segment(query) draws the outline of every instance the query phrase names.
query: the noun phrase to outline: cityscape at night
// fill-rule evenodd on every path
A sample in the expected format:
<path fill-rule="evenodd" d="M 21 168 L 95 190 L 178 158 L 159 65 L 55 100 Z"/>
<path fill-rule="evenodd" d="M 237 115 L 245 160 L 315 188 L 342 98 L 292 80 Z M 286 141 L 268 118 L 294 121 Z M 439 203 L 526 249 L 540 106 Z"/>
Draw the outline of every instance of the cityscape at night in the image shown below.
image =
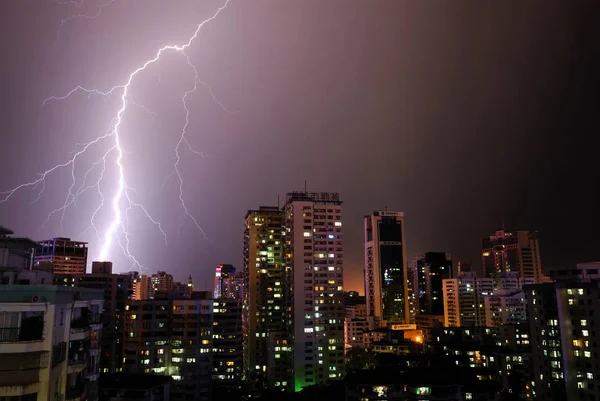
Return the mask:
<path fill-rule="evenodd" d="M 0 5 L 2 34 L 0 176 L 0 401 L 276 401 L 280 400 L 315 401 L 600 401 L 600 248 L 598 195 L 594 189 L 600 177 L 593 137 L 600 128 L 600 3 L 375 0 L 180 0 L 4 0 Z"/>

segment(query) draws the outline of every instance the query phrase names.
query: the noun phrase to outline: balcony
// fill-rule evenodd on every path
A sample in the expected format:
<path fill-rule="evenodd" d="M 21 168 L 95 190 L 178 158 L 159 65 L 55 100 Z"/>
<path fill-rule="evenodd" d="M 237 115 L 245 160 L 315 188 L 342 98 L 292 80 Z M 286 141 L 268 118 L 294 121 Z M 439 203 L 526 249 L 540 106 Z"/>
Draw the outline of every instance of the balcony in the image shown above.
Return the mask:
<path fill-rule="evenodd" d="M 38 341 L 43 341 L 43 322 L 38 323 L 40 324 L 33 326 L 32 324 L 28 327 L 24 325 L 20 327 L 0 328 L 0 343 L 11 342 Z"/>
<path fill-rule="evenodd" d="M 12 353 L 4 354 L 0 360 L 0 399 L 4 396 L 18 396 L 37 392 L 39 387 L 39 370 L 48 367 L 49 359 L 49 352 L 38 352 L 36 353 Z"/>
<path fill-rule="evenodd" d="M 85 399 L 86 392 L 86 388 L 85 384 L 81 383 L 73 387 L 68 388 L 66 391 L 65 397 L 65 401 L 76 401 L 80 400 Z"/>
<path fill-rule="evenodd" d="M 90 326 L 89 319 L 86 317 L 84 317 L 71 321 L 70 336 L 70 340 L 73 341 L 83 340 L 89 336 Z"/>
<path fill-rule="evenodd" d="M 69 356 L 67 373 L 69 374 L 74 373 L 78 373 L 86 369 L 87 365 L 87 355 L 84 353 L 77 353 Z"/>
<path fill-rule="evenodd" d="M 8 327 L 0 328 L 0 354 L 9 353 L 32 352 L 37 352 L 42 351 L 44 346 L 43 327 L 43 323 L 41 320 L 38 324 L 32 325 L 27 322 L 23 322 L 20 327 Z"/>

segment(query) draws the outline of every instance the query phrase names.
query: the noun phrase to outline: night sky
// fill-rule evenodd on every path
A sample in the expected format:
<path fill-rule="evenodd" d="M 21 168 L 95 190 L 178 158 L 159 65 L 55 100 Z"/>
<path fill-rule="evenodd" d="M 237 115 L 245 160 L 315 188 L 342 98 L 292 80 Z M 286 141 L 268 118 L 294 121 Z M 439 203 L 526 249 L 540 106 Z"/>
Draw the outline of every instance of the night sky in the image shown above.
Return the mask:
<path fill-rule="evenodd" d="M 131 99 L 119 130 L 125 152 L 123 163 L 134 201 L 143 204 L 168 235 L 168 243 L 139 209 L 132 209 L 129 221 L 130 249 L 147 271 L 166 270 L 183 280 L 191 271 L 199 289 L 208 289 L 217 263 L 242 264 L 243 221 L 246 210 L 276 203 L 287 191 L 303 189 L 306 179 L 309 191 L 339 191 L 344 202 L 346 289 L 360 289 L 363 259 L 362 216 L 382 207 L 405 212 L 409 258 L 423 251 L 450 251 L 455 259 L 473 259 L 478 266 L 479 239 L 502 227 L 540 229 L 542 258 L 546 266 L 600 259 L 597 136 L 600 130 L 600 14 L 597 2 L 290 0 L 231 0 L 227 8 L 203 29 L 186 53 L 227 111 L 214 101 L 205 85 L 189 96 L 188 142 L 205 156 L 194 155 L 185 145 L 180 150 L 184 200 L 206 234 L 201 233 L 185 215 L 179 201 L 179 183 L 174 173 L 175 147 L 186 119 L 181 97 L 194 86 L 193 72 L 181 53 L 171 52 L 136 77 L 130 88 Z M 77 93 L 65 100 L 41 104 L 48 96 L 63 96 L 78 85 L 105 90 L 122 83 L 163 45 L 185 43 L 202 20 L 211 16 L 224 1 L 116 0 L 102 8 L 97 18 L 61 21 L 78 14 L 96 16 L 103 1 L 86 0 L 81 7 L 47 0 L 1 0 L 0 5 L 0 136 L 0 191 L 37 179 L 38 174 L 72 157 L 73 150 L 103 134 L 120 106 L 119 94 L 108 98 Z M 85 231 L 100 200 L 97 189 L 90 189 L 65 213 L 62 230 L 60 212 L 43 224 L 49 212 L 63 205 L 71 182 L 71 166 L 50 174 L 40 200 L 35 203 L 40 188 L 25 188 L 0 206 L 0 223 L 33 240 L 62 235 L 90 242 L 90 258 L 99 255 L 100 241 L 93 229 Z M 108 200 L 95 219 L 101 237 L 112 219 L 110 200 L 116 186 L 115 154 L 109 156 L 101 189 Z M 76 164 L 77 189 L 85 174 L 113 143 L 110 139 L 90 149 Z M 117 271 L 129 271 L 133 266 L 115 243 L 109 253 Z M 99 178 L 99 163 L 88 174 L 89 185 Z"/>

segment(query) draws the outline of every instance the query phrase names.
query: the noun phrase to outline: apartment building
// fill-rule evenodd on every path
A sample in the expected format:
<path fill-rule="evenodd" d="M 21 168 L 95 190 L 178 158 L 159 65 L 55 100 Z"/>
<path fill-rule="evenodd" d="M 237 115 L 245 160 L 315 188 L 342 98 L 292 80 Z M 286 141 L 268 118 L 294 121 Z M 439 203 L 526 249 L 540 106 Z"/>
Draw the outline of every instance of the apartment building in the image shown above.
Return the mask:
<path fill-rule="evenodd" d="M 290 316 L 291 312 L 289 294 L 291 270 L 287 270 L 283 263 L 284 231 L 284 216 L 278 207 L 261 206 L 258 210 L 250 210 L 246 213 L 244 228 L 244 249 L 243 286 L 244 290 L 243 317 L 244 347 L 244 365 L 246 378 L 258 388 L 273 388 L 290 392 L 293 388 L 293 380 L 292 367 L 287 353 L 291 352 Z M 286 342 L 285 350 L 281 351 L 280 342 Z M 275 354 L 275 347 L 280 347 L 277 358 Z"/>
<path fill-rule="evenodd" d="M 170 400 L 188 400 L 211 401 L 213 306 L 212 292 L 193 292 L 189 298 L 182 292 L 156 294 L 156 298 L 142 301 L 132 300 L 125 304 L 125 332 L 123 345 L 124 362 L 123 371 L 127 373 L 152 373 L 171 376 L 173 380 L 170 386 Z"/>
<path fill-rule="evenodd" d="M 101 316 L 103 326 L 101 340 L 101 346 L 103 351 L 101 355 L 101 372 L 106 373 L 113 373 L 122 371 L 122 346 L 124 331 L 124 310 L 126 302 L 132 299 L 133 289 L 133 283 L 131 274 L 116 274 L 112 273 L 113 266 L 111 262 L 94 261 L 92 265 L 92 271 L 88 274 L 65 275 L 59 274 L 54 274 L 54 284 L 75 287 L 97 289 L 102 290 L 104 295 L 104 304 Z"/>
<path fill-rule="evenodd" d="M 528 314 L 530 325 L 535 387 L 538 399 L 570 401 L 600 399 L 600 346 L 595 337 L 600 330 L 600 262 L 578 264 L 576 268 L 566 268 L 556 274 L 557 281 L 553 283 L 544 283 L 525 286 Z"/>
<path fill-rule="evenodd" d="M 322 193 L 292 192 L 287 194 L 286 201 L 283 209 L 285 216 L 285 234 L 284 261 L 286 270 L 290 271 L 292 279 L 291 284 L 293 300 L 292 329 L 294 344 L 294 386 L 297 391 L 306 386 L 317 384 L 333 379 L 341 379 L 344 375 L 344 329 L 343 253 L 342 202 L 337 193 Z"/>
<path fill-rule="evenodd" d="M 31 401 L 98 400 L 98 380 L 100 365 L 100 345 L 99 341 L 101 330 L 100 312 L 102 308 L 103 296 L 102 291 L 40 284 L 33 282 L 28 285 L 0 285 L 0 399 L 14 399 Z"/>
<path fill-rule="evenodd" d="M 54 274 L 83 274 L 86 272 L 88 252 L 87 244 L 86 242 L 71 240 L 70 238 L 58 237 L 47 240 L 39 241 L 39 246 L 36 250 L 34 260 L 34 266 L 35 268 L 49 271 Z"/>

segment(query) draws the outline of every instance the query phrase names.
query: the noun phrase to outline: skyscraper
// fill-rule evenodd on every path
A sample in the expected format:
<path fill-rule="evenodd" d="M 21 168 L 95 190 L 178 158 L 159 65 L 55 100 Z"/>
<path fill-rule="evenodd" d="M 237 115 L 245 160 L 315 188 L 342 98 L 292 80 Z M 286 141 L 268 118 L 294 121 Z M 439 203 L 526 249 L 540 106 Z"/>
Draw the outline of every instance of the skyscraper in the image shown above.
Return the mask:
<path fill-rule="evenodd" d="M 500 273 L 512 271 L 517 273 L 522 277 L 534 278 L 538 282 L 543 282 L 543 276 L 540 256 L 539 243 L 539 236 L 537 231 L 530 230 L 528 231 L 523 230 L 510 232 L 502 230 L 498 230 L 495 234 L 482 239 L 482 264 L 486 277 L 497 277 Z"/>
<path fill-rule="evenodd" d="M 409 293 L 406 248 L 404 242 L 405 235 L 404 226 L 404 216 L 403 212 L 385 211 L 376 211 L 371 215 L 364 217 L 365 230 L 365 279 L 367 306 L 367 313 L 372 317 L 386 323 L 410 323 Z"/>
<path fill-rule="evenodd" d="M 428 253 L 417 254 L 414 259 L 412 272 L 415 292 L 415 298 L 416 314 L 422 314 L 444 316 L 443 288 L 443 280 L 448 279 L 453 277 L 452 268 L 452 261 L 450 253 L 436 252 L 426 252 Z"/>
<path fill-rule="evenodd" d="M 34 265 L 40 268 L 48 268 L 54 274 L 84 274 L 86 271 L 88 250 L 86 242 L 74 241 L 69 238 L 58 237 L 38 242 L 40 245 L 36 252 L 34 260 Z"/>
<path fill-rule="evenodd" d="M 342 203 L 337 193 L 322 193 L 292 192 L 287 194 L 284 210 L 285 218 L 285 267 L 290 276 L 292 295 L 292 314 L 291 318 L 294 343 L 294 386 L 297 391 L 306 386 L 322 383 L 330 379 L 344 377 L 344 333 L 343 328 L 344 316 L 343 265 Z"/>
<path fill-rule="evenodd" d="M 244 303 L 243 316 L 244 338 L 244 364 L 248 380 L 260 388 L 267 387 L 291 390 L 293 381 L 290 357 L 286 359 L 286 352 L 278 353 L 278 359 L 274 355 L 276 341 L 292 342 L 287 331 L 289 324 L 288 320 L 289 312 L 285 290 L 286 273 L 283 263 L 283 215 L 278 207 L 263 207 L 256 210 L 249 210 L 245 217 L 244 246 Z M 269 362 L 274 360 L 275 367 Z"/>

